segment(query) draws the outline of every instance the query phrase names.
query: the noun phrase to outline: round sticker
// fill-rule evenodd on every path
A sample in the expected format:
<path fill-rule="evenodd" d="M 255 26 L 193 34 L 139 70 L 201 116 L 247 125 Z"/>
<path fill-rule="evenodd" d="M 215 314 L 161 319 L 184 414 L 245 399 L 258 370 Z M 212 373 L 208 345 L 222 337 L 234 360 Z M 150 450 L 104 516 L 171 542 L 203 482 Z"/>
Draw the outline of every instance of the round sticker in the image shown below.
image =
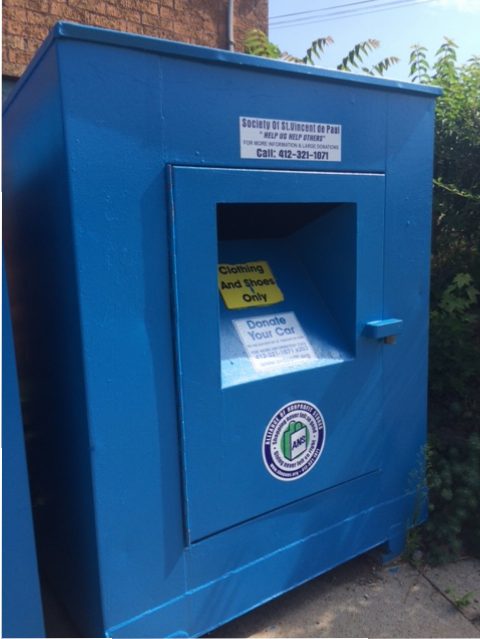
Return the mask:
<path fill-rule="evenodd" d="M 319 409 L 313 403 L 299 400 L 285 405 L 273 416 L 268 425 L 264 434 L 262 445 L 263 460 L 269 473 L 277 479 L 283 481 L 297 480 L 312 470 L 319 459 L 325 445 L 325 422 Z"/>

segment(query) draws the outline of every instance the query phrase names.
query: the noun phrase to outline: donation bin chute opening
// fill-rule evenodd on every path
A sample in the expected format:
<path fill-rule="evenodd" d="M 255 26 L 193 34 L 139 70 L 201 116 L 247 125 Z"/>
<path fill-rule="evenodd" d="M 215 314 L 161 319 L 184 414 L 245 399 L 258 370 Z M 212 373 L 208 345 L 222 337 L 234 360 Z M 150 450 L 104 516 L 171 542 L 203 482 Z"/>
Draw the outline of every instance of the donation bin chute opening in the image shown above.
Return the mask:
<path fill-rule="evenodd" d="M 299 203 L 217 204 L 217 224 L 220 301 L 219 305 L 222 370 L 222 384 L 227 386 L 252 380 L 264 375 L 275 375 L 296 369 L 330 365 L 351 359 L 355 355 L 356 287 L 356 203 L 326 203 Z M 249 356 L 263 344 L 262 359 Z M 297 339 L 299 333 L 305 336 L 305 340 Z"/>

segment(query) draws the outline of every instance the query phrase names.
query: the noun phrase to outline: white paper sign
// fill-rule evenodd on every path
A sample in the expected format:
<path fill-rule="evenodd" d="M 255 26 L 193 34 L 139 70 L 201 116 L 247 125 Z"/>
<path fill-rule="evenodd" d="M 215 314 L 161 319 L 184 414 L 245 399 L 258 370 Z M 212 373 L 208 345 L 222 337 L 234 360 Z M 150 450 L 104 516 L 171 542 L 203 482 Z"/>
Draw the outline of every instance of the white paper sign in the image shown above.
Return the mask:
<path fill-rule="evenodd" d="M 341 138 L 342 128 L 340 124 L 298 121 L 241 116 L 239 120 L 240 132 L 240 156 L 245 159 L 324 162 L 341 162 Z"/>
<path fill-rule="evenodd" d="M 254 369 L 258 372 L 269 372 L 285 368 L 302 366 L 317 359 L 312 347 L 302 328 L 293 312 L 275 314 L 232 320 L 237 333 L 244 347 Z"/>

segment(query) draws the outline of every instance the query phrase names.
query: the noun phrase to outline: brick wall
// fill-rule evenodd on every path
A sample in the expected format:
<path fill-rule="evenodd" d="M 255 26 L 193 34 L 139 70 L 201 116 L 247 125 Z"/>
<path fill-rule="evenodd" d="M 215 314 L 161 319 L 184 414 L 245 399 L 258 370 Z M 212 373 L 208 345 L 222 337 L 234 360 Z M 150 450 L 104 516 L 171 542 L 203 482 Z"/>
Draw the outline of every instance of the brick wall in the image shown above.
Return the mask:
<path fill-rule="evenodd" d="M 227 0 L 3 0 L 3 74 L 12 77 L 19 77 L 54 23 L 59 20 L 67 20 L 91 25 L 220 48 L 227 48 Z M 240 50 L 245 32 L 251 28 L 267 29 L 268 0 L 235 0 L 235 35 L 236 48 Z"/>

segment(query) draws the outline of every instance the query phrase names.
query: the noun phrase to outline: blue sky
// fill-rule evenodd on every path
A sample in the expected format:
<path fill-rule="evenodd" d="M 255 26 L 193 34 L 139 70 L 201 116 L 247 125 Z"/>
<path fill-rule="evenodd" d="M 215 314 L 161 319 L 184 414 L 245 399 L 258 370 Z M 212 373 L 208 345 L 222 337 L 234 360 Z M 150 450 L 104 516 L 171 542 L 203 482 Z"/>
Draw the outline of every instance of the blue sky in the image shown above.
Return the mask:
<path fill-rule="evenodd" d="M 282 50 L 298 56 L 303 56 L 309 44 L 317 37 L 330 35 L 335 43 L 329 47 L 319 65 L 333 69 L 353 45 L 368 38 L 375 38 L 381 42 L 381 47 L 368 57 L 372 64 L 387 56 L 398 56 L 402 61 L 386 73 L 387 77 L 403 80 L 408 79 L 408 60 L 411 44 L 419 43 L 429 48 L 430 60 L 443 41 L 445 35 L 459 44 L 458 61 L 463 62 L 473 55 L 480 55 L 480 0 L 269 0 L 270 19 L 270 37 Z M 309 12 L 314 10 L 325 10 L 317 13 L 307 13 L 271 20 L 276 16 L 301 12 Z M 353 11 L 354 15 L 338 17 L 330 14 Z M 289 22 L 289 25 L 273 26 L 280 20 Z M 302 20 L 304 24 L 291 24 L 292 20 Z"/>

